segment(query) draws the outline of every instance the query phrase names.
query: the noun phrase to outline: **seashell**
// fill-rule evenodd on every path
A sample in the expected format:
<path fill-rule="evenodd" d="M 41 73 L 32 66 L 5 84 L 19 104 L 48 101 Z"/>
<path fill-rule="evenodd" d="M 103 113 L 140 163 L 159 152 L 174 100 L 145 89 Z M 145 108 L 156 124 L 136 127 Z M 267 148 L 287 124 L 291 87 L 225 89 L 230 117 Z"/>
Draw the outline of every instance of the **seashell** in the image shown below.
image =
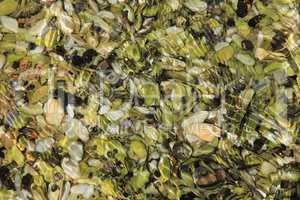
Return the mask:
<path fill-rule="evenodd" d="M 69 196 L 71 185 L 69 181 L 66 181 L 63 187 L 63 192 L 61 196 L 61 200 L 67 200 Z"/>
<path fill-rule="evenodd" d="M 19 29 L 17 20 L 11 17 L 5 16 L 1 16 L 0 20 L 4 28 L 5 28 L 13 32 L 17 33 Z"/>
<path fill-rule="evenodd" d="M 47 196 L 49 200 L 55 200 L 59 199 L 60 191 L 59 186 L 55 183 L 50 183 L 48 186 L 48 192 Z"/>
<path fill-rule="evenodd" d="M 70 176 L 71 178 L 76 179 L 80 177 L 80 170 L 79 165 L 78 163 L 73 161 L 68 158 L 63 158 L 62 163 L 61 165 L 66 175 Z"/>
<path fill-rule="evenodd" d="M 81 194 L 85 199 L 88 199 L 93 195 L 94 191 L 94 187 L 93 185 L 85 184 L 78 184 L 71 187 L 71 193 L 77 194 Z"/>
<path fill-rule="evenodd" d="M 257 48 L 255 52 L 255 57 L 259 59 L 260 60 L 262 60 L 269 55 L 268 51 L 265 50 L 261 48 Z"/>
<path fill-rule="evenodd" d="M 71 34 L 74 30 L 75 25 L 70 16 L 68 16 L 66 12 L 61 12 L 58 19 L 58 22 L 60 26 L 62 31 L 66 34 Z"/>
<path fill-rule="evenodd" d="M 53 138 L 44 138 L 42 139 L 41 139 L 37 141 L 36 142 L 35 151 L 42 153 L 46 152 L 47 151 L 52 148 L 52 147 L 54 143 L 55 142 Z"/>
<path fill-rule="evenodd" d="M 83 148 L 82 144 L 81 144 L 77 142 L 72 142 L 68 147 L 70 158 L 71 156 L 71 159 L 77 162 L 81 160 L 82 160 L 83 154 Z"/>
<path fill-rule="evenodd" d="M 130 146 L 129 155 L 132 159 L 137 160 L 141 160 L 145 159 L 147 155 L 147 151 L 146 151 L 144 143 L 140 141 L 136 140 L 135 140 L 131 142 Z"/>
<path fill-rule="evenodd" d="M 177 10 L 180 6 L 180 4 L 179 0 L 170 0 L 166 2 L 168 3 L 167 4 L 171 7 L 173 11 Z"/>
<path fill-rule="evenodd" d="M 84 126 L 80 120 L 76 119 L 71 119 L 73 120 L 69 123 L 68 124 L 68 128 L 66 132 L 66 135 L 70 137 L 76 136 L 80 139 L 85 142 L 89 140 L 89 134 L 88 129 Z"/>
<path fill-rule="evenodd" d="M 106 113 L 106 115 L 108 118 L 109 119 L 112 121 L 117 121 L 121 119 L 124 115 L 125 113 L 121 110 L 117 110 L 113 111 L 110 111 Z"/>
<path fill-rule="evenodd" d="M 46 121 L 51 125 L 58 126 L 60 125 L 64 116 L 64 110 L 59 101 L 60 100 L 58 100 L 51 98 L 45 104 L 43 110 L 44 108 L 44 113 Z"/>
<path fill-rule="evenodd" d="M 183 4 L 191 10 L 195 12 L 202 12 L 206 10 L 207 8 L 207 3 L 205 1 L 197 0 L 188 0 Z"/>
<path fill-rule="evenodd" d="M 240 53 L 235 56 L 237 60 L 238 60 L 244 64 L 249 66 L 253 66 L 255 63 L 255 61 L 250 55 L 246 54 L 242 54 Z"/>
<path fill-rule="evenodd" d="M 101 18 L 105 18 L 113 20 L 115 17 L 113 13 L 108 11 L 102 10 L 104 11 L 100 11 L 97 15 L 101 17 Z"/>
<path fill-rule="evenodd" d="M 212 124 L 204 123 L 195 123 L 191 122 L 183 127 L 184 131 L 184 133 L 189 142 L 195 142 L 201 140 L 208 142 L 210 142 L 216 137 L 220 137 L 221 129 L 218 127 Z"/>
<path fill-rule="evenodd" d="M 42 35 L 43 31 L 46 29 L 47 25 L 47 20 L 45 19 L 43 19 L 35 23 L 29 30 L 29 33 L 32 35 Z"/>

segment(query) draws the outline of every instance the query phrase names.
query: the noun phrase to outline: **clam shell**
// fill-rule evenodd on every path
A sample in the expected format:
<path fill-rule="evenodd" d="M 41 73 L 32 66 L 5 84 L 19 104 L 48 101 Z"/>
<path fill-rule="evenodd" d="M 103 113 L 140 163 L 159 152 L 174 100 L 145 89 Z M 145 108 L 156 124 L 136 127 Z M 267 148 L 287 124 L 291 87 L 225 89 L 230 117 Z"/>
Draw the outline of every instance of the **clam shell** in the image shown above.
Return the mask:
<path fill-rule="evenodd" d="M 80 194 L 86 199 L 88 199 L 93 195 L 94 191 L 94 187 L 93 185 L 83 184 L 78 184 L 71 187 L 71 193 Z"/>
<path fill-rule="evenodd" d="M 69 146 L 68 148 L 69 152 L 69 154 L 72 160 L 77 161 L 78 161 L 82 160 L 83 154 L 83 148 L 82 144 L 81 144 L 78 142 L 72 142 Z"/>
<path fill-rule="evenodd" d="M 72 119 L 70 123 L 68 123 L 68 128 L 66 132 L 66 135 L 70 137 L 72 137 L 76 136 L 80 139 L 85 142 L 89 140 L 89 134 L 88 130 L 83 124 L 80 120 L 76 119 Z"/>
<path fill-rule="evenodd" d="M 61 165 L 66 175 L 70 176 L 71 178 L 75 179 L 79 178 L 81 174 L 80 175 L 80 171 L 79 164 L 78 163 L 73 161 L 68 158 L 64 158 Z"/>
<path fill-rule="evenodd" d="M 11 17 L 5 16 L 1 16 L 0 20 L 3 26 L 4 27 L 9 30 L 13 32 L 17 33 L 19 29 L 17 20 Z"/>
<path fill-rule="evenodd" d="M 220 137 L 221 129 L 218 127 L 212 124 L 204 123 L 192 123 L 187 126 L 184 127 L 184 132 L 189 142 L 193 142 L 196 140 L 202 140 L 207 142 L 211 142 L 215 137 Z"/>
<path fill-rule="evenodd" d="M 59 100 L 54 99 L 50 98 L 44 106 L 44 110 L 45 118 L 47 122 L 48 123 L 55 126 L 59 126 L 61 123 L 64 116 L 64 110 L 59 101 Z"/>

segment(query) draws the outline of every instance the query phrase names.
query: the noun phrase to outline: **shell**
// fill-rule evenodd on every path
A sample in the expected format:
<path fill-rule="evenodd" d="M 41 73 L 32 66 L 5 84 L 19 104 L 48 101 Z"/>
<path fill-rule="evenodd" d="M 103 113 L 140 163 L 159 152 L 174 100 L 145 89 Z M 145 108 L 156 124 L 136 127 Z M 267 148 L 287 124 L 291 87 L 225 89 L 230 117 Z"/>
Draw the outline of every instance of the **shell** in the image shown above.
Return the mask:
<path fill-rule="evenodd" d="M 218 127 L 212 124 L 204 123 L 191 123 L 183 127 L 184 129 L 184 134 L 185 134 L 187 139 L 189 142 L 193 142 L 201 140 L 203 141 L 210 142 L 216 137 L 220 137 L 221 131 L 222 130 Z"/>
<path fill-rule="evenodd" d="M 71 156 L 71 159 L 77 162 L 81 160 L 82 160 L 83 154 L 83 147 L 80 143 L 76 142 L 72 142 L 68 147 L 70 158 Z"/>
<path fill-rule="evenodd" d="M 1 2 L 0 5 L 0 16 L 3 16 L 8 15 L 15 11 L 18 5 L 17 1 L 13 0 L 5 0 Z"/>
<path fill-rule="evenodd" d="M 70 176 L 71 178 L 75 179 L 79 178 L 81 174 L 80 175 L 80 171 L 79 164 L 78 163 L 73 161 L 68 158 L 63 158 L 62 163 L 61 165 L 66 175 Z"/>
<path fill-rule="evenodd" d="M 253 66 L 255 64 L 255 60 L 249 55 L 245 54 L 238 53 L 240 54 L 238 54 L 235 56 L 237 60 L 238 60 L 244 64 L 249 66 Z"/>
<path fill-rule="evenodd" d="M 44 108 L 44 113 L 46 121 L 51 125 L 58 126 L 61 124 L 62 120 L 64 117 L 64 112 L 63 108 L 58 100 L 51 98 L 45 104 L 43 110 Z"/>
<path fill-rule="evenodd" d="M 4 27 L 9 30 L 13 32 L 17 33 L 19 29 L 17 20 L 11 17 L 6 16 L 2 16 L 1 15 L 0 20 L 3 26 Z"/>
<path fill-rule="evenodd" d="M 94 187 L 93 185 L 83 184 L 78 184 L 71 187 L 71 193 L 77 194 L 81 194 L 84 198 L 88 199 L 93 195 L 94 191 Z"/>
<path fill-rule="evenodd" d="M 185 3 L 186 6 L 190 9 L 195 12 L 202 12 L 206 10 L 207 8 L 207 3 L 205 1 L 191 0 L 187 0 Z"/>
<path fill-rule="evenodd" d="M 37 141 L 36 142 L 35 151 L 42 153 L 46 152 L 47 151 L 52 148 L 53 145 L 55 141 L 53 138 L 45 138 L 41 139 Z"/>
<path fill-rule="evenodd" d="M 68 126 L 66 131 L 66 135 L 70 137 L 72 137 L 76 136 L 84 142 L 88 141 L 89 139 L 89 134 L 88 130 L 83 124 L 80 120 L 76 119 L 72 119 L 71 122 L 68 123 Z"/>

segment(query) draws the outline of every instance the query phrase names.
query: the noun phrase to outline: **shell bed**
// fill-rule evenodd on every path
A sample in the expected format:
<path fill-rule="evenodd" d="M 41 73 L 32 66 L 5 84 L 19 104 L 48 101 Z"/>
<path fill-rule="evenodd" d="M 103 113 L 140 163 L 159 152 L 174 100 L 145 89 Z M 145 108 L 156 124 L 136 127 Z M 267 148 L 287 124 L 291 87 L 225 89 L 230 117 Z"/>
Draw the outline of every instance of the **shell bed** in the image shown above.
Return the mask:
<path fill-rule="evenodd" d="M 300 0 L 0 0 L 0 200 L 300 200 L 300 90 Z"/>

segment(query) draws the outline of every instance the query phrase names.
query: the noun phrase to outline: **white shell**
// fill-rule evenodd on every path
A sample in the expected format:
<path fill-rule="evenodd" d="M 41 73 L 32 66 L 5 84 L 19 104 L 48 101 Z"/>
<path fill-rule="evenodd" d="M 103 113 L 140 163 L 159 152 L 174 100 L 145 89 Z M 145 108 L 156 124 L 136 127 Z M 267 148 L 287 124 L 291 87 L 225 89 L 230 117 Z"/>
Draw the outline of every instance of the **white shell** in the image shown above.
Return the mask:
<path fill-rule="evenodd" d="M 42 153 L 47 151 L 48 150 L 53 146 L 54 142 L 55 142 L 53 138 L 44 138 L 42 139 L 41 139 L 36 142 L 35 151 Z"/>
<path fill-rule="evenodd" d="M 63 189 L 63 193 L 61 199 L 62 200 L 67 200 L 69 196 L 71 186 L 70 182 L 67 181 L 64 186 Z"/>
<path fill-rule="evenodd" d="M 64 171 L 66 175 L 70 176 L 71 178 L 76 179 L 80 177 L 80 171 L 79 164 L 73 161 L 68 158 L 65 158 L 62 160 L 62 164 L 61 164 Z"/>
<path fill-rule="evenodd" d="M 181 126 L 183 127 L 185 136 L 188 141 L 192 143 L 194 142 L 201 141 L 201 140 L 204 141 L 208 142 L 212 141 L 215 137 L 219 137 L 221 133 L 221 129 L 215 125 L 201 122 L 204 119 L 199 119 L 199 122 L 197 118 L 191 118 L 191 120 L 189 121 L 185 121 L 185 123 Z"/>
<path fill-rule="evenodd" d="M 197 0 L 188 0 L 185 2 L 185 6 L 186 6 L 191 10 L 195 12 L 202 12 L 206 10 L 207 8 L 207 3 L 203 1 Z"/>
<path fill-rule="evenodd" d="M 208 111 L 200 111 L 196 113 L 183 120 L 182 125 L 183 128 L 185 128 L 189 126 L 191 126 L 191 124 L 202 123 L 207 117 L 208 119 L 209 113 Z"/>
<path fill-rule="evenodd" d="M 5 28 L 13 32 L 17 33 L 19 29 L 17 20 L 11 17 L 5 16 L 1 16 L 1 22 L 4 28 Z"/>
<path fill-rule="evenodd" d="M 78 136 L 78 138 L 85 142 L 89 139 L 89 133 L 87 129 L 82 123 L 80 120 L 76 119 L 72 119 L 70 123 L 67 131 L 66 130 L 66 135 L 69 137 Z"/>
<path fill-rule="evenodd" d="M 48 123 L 55 126 L 59 126 L 62 121 L 62 120 L 64 116 L 64 110 L 61 104 L 58 100 L 51 98 L 50 98 L 46 104 L 45 103 L 44 108 L 45 118 L 47 122 Z"/>
<path fill-rule="evenodd" d="M 116 121 L 121 119 L 124 115 L 124 112 L 121 110 L 114 110 L 116 111 L 111 111 L 106 114 L 106 115 L 108 118 L 109 119 L 112 121 Z"/>
<path fill-rule="evenodd" d="M 59 16 L 58 21 L 61 28 L 63 32 L 67 34 L 71 34 L 73 31 L 75 26 L 73 22 L 71 17 L 67 15 L 67 13 L 66 12 L 62 12 Z"/>
<path fill-rule="evenodd" d="M 235 56 L 237 60 L 238 60 L 244 64 L 249 66 L 253 66 L 255 63 L 255 61 L 250 55 L 246 54 L 238 54 Z"/>
<path fill-rule="evenodd" d="M 174 11 L 178 9 L 180 5 L 180 4 L 179 0 L 168 0 L 167 3 L 172 9 Z"/>
<path fill-rule="evenodd" d="M 47 20 L 45 19 L 43 19 L 39 21 L 35 23 L 36 24 L 29 29 L 29 33 L 32 35 L 42 35 L 42 34 L 47 26 Z"/>
<path fill-rule="evenodd" d="M 71 193 L 80 194 L 86 199 L 88 199 L 93 195 L 94 191 L 94 187 L 93 185 L 83 184 L 79 184 L 72 186 L 71 191 Z"/>
<path fill-rule="evenodd" d="M 83 154 L 83 148 L 82 144 L 81 144 L 77 142 L 72 142 L 68 148 L 69 152 L 69 154 L 72 160 L 77 161 L 78 161 L 82 160 Z"/>

